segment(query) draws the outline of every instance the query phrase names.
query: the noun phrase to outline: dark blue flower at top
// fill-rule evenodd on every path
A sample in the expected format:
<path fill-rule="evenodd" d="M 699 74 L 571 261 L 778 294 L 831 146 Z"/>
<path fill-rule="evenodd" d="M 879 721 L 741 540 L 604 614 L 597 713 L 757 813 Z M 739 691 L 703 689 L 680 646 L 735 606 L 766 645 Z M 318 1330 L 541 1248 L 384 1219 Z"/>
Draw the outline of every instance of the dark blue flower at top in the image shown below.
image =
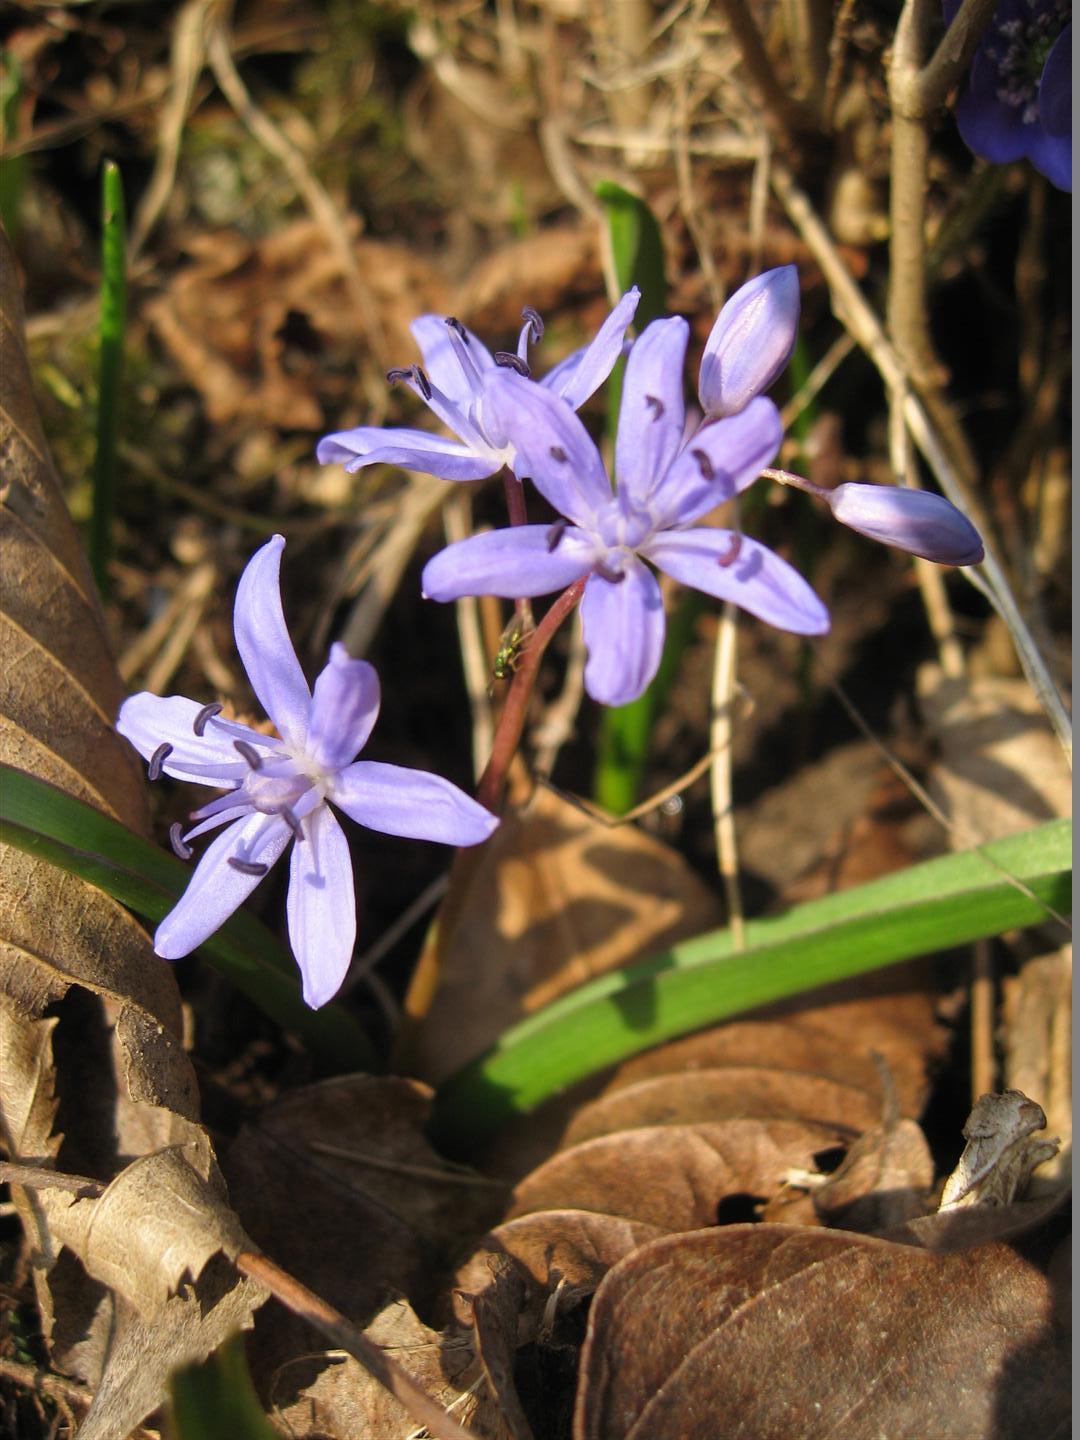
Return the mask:
<path fill-rule="evenodd" d="M 957 105 L 957 123 L 962 137 L 973 153 L 998 164 L 1025 157 L 1058 188 L 1072 192 L 1071 129 L 1071 0 L 1001 0 L 979 45 L 972 64 L 970 80 Z M 944 0 L 945 17 L 950 23 L 960 4 L 960 0 Z"/>

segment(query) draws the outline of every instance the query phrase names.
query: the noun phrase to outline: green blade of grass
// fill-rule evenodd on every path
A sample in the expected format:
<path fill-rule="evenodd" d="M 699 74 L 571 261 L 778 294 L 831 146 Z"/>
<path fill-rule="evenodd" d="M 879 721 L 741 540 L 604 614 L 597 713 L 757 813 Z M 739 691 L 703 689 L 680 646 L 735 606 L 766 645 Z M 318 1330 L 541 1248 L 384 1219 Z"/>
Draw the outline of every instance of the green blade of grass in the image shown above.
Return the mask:
<path fill-rule="evenodd" d="M 683 647 L 673 627 L 665 646 L 665 670 L 636 702 L 604 710 L 598 738 L 593 794 L 597 803 L 612 814 L 625 814 L 637 801 L 644 772 L 653 717 L 661 703 Z M 637 283 L 642 293 L 634 320 L 637 333 L 653 320 L 665 314 L 667 295 L 662 236 L 658 223 L 645 202 L 613 181 L 600 181 L 595 188 L 604 210 L 619 291 L 624 292 Z M 614 436 L 617 426 L 625 361 L 620 359 L 608 382 L 608 433 Z"/>
<path fill-rule="evenodd" d="M 174 1440 L 280 1440 L 279 1433 L 268 1420 L 259 1401 L 248 1366 L 241 1336 L 236 1334 L 202 1363 L 177 1369 L 170 1381 L 170 1434 Z"/>
<path fill-rule="evenodd" d="M 126 226 L 123 184 L 119 169 L 113 161 L 106 161 L 102 173 L 102 273 L 99 332 L 100 346 L 96 451 L 93 473 L 93 489 L 90 546 L 91 567 L 101 596 L 108 594 L 108 567 L 111 556 L 116 487 L 116 454 L 126 312 Z"/>
<path fill-rule="evenodd" d="M 437 1094 L 433 1117 L 433 1136 L 446 1151 L 467 1154 L 511 1118 L 528 1112 L 572 1084 L 649 1047 L 760 1006 L 907 959 L 950 948 L 1069 911 L 1071 885 L 1071 822 L 1062 819 L 976 850 L 937 859 L 792 909 L 783 916 L 748 922 L 745 950 L 736 951 L 729 931 L 716 931 L 694 938 L 629 969 L 607 975 L 563 997 L 505 1032 L 493 1047 L 446 1081 Z"/>
<path fill-rule="evenodd" d="M 9 766 L 0 765 L 0 838 L 95 885 L 149 921 L 157 922 L 171 910 L 191 879 L 191 868 L 106 815 L 39 779 Z M 366 1035 L 346 1011 L 331 1005 L 315 1011 L 303 1004 L 294 961 L 270 930 L 248 912 L 240 909 L 200 947 L 200 951 L 221 973 L 279 1025 L 299 1036 L 311 1051 L 335 1069 L 372 1069 L 374 1057 Z"/>

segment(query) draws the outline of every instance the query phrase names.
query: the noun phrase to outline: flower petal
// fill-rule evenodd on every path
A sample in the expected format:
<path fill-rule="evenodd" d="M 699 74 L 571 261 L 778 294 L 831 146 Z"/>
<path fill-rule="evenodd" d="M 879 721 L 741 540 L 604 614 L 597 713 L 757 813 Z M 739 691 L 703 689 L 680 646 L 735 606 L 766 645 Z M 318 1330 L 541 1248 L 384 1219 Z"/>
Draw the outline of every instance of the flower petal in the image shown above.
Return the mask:
<path fill-rule="evenodd" d="M 624 380 L 615 449 L 615 469 L 620 493 L 638 503 L 644 503 L 677 454 L 683 436 L 685 413 L 683 370 L 690 326 L 679 316 L 651 322 L 634 344 L 628 360 Z"/>
<path fill-rule="evenodd" d="M 800 306 L 798 271 L 792 264 L 765 271 L 739 288 L 722 307 L 705 346 L 699 377 L 699 398 L 705 414 L 717 418 L 735 414 L 770 386 L 788 362 L 796 340 Z"/>
<path fill-rule="evenodd" d="M 514 470 L 520 479 L 528 477 L 556 510 L 578 525 L 588 527 L 596 512 L 611 502 L 612 492 L 600 455 L 580 420 L 567 402 L 536 383 L 499 366 L 485 378 L 484 412 L 515 449 Z"/>
<path fill-rule="evenodd" d="M 256 813 L 245 819 L 237 821 L 219 835 L 202 856 L 182 897 L 172 911 L 161 922 L 153 939 L 156 953 L 166 959 L 178 959 L 192 952 L 239 907 L 261 880 L 262 876 L 244 874 L 228 864 L 229 857 L 244 858 L 267 825 L 273 827 L 271 836 L 259 849 L 260 862 L 270 867 L 279 857 L 292 837 L 285 820 Z"/>
<path fill-rule="evenodd" d="M 348 844 L 341 827 L 326 805 L 320 805 L 302 822 L 303 840 L 295 845 L 291 854 L 287 909 L 289 940 L 301 972 L 304 1001 L 313 1009 L 326 1004 L 338 991 L 351 962 L 357 930 L 356 908 L 352 864 Z"/>
<path fill-rule="evenodd" d="M 332 645 L 328 662 L 315 682 L 307 739 L 307 755 L 323 769 L 340 769 L 354 759 L 368 739 L 379 713 L 380 687 L 377 673 L 368 662 L 350 657 L 343 644 L 337 642 Z"/>
<path fill-rule="evenodd" d="M 240 579 L 234 606 L 234 629 L 237 648 L 252 686 L 265 711 L 288 744 L 300 747 L 305 740 L 311 696 L 285 624 L 281 603 L 279 571 L 285 539 L 275 534 L 249 561 Z"/>
<path fill-rule="evenodd" d="M 767 397 L 757 397 L 737 414 L 705 424 L 695 432 L 661 480 L 649 500 L 650 511 L 657 519 L 657 529 L 689 524 L 752 484 L 778 452 L 784 434 L 781 418 L 776 406 Z"/>
<path fill-rule="evenodd" d="M 729 530 L 702 528 L 657 536 L 641 549 L 663 571 L 686 585 L 735 604 L 769 624 L 799 634 L 813 635 L 825 633 L 830 625 L 828 610 L 805 579 L 789 564 L 757 540 Z"/>
<path fill-rule="evenodd" d="M 624 705 L 640 697 L 656 674 L 662 656 L 666 626 L 660 587 L 654 575 L 635 557 L 630 557 L 624 567 L 622 581 L 615 583 L 594 574 L 585 587 L 581 608 L 587 654 L 584 680 L 586 690 L 593 699 L 604 705 Z"/>
<path fill-rule="evenodd" d="M 423 596 L 444 602 L 468 595 L 492 595 L 510 599 L 541 595 L 565 588 L 590 570 L 597 560 L 596 548 L 589 536 L 572 526 L 563 531 L 554 549 L 549 548 L 556 532 L 550 525 L 523 525 L 482 533 L 451 544 L 433 557 L 424 568 L 422 579 Z"/>
<path fill-rule="evenodd" d="M 623 296 L 604 321 L 593 340 L 586 346 L 568 357 L 545 376 L 540 383 L 561 397 L 576 410 L 585 402 L 608 377 L 623 351 L 626 330 L 633 319 L 640 299 L 640 290 L 635 285 Z"/>
<path fill-rule="evenodd" d="M 498 469 L 501 462 L 493 458 L 489 452 L 479 453 L 458 441 L 420 430 L 406 428 L 388 429 L 367 426 L 331 434 L 320 440 L 315 454 L 321 464 L 341 463 L 352 473 L 367 465 L 379 463 L 394 465 L 451 480 L 473 480 L 487 477 Z"/>
<path fill-rule="evenodd" d="M 863 535 L 938 563 L 962 566 L 977 564 L 983 557 L 983 547 L 979 534 L 967 517 L 942 496 L 927 491 L 896 486 L 844 483 L 824 495 L 837 520 Z"/>
<path fill-rule="evenodd" d="M 1055 41 L 1047 56 L 1039 86 L 1038 103 L 1040 123 L 1048 135 L 1054 138 L 1071 137 L 1072 123 L 1071 88 L 1072 56 L 1072 25 L 1070 21 Z"/>
<path fill-rule="evenodd" d="M 356 822 L 381 833 L 468 847 L 484 841 L 498 825 L 499 819 L 445 778 L 415 769 L 377 762 L 358 761 L 346 768 L 336 780 L 329 798 Z"/>
<path fill-rule="evenodd" d="M 280 750 L 280 743 L 247 727 L 230 721 L 227 725 L 207 723 L 201 738 L 194 731 L 194 722 L 204 708 L 194 701 L 178 696 L 162 697 L 143 691 L 129 698 L 122 704 L 115 727 L 148 761 L 164 742 L 174 747 L 162 765 L 163 772 L 176 778 L 222 787 L 241 782 L 250 768 L 234 748 L 233 739 L 241 738 L 266 753 Z"/>
<path fill-rule="evenodd" d="M 445 316 L 425 314 L 412 321 L 409 327 L 422 352 L 424 367 L 429 377 L 454 403 L 467 408 L 479 393 L 478 379 L 466 373 L 451 341 Z M 483 342 L 473 332 L 462 326 L 467 342 L 467 351 L 481 373 L 495 366 L 494 358 Z"/>

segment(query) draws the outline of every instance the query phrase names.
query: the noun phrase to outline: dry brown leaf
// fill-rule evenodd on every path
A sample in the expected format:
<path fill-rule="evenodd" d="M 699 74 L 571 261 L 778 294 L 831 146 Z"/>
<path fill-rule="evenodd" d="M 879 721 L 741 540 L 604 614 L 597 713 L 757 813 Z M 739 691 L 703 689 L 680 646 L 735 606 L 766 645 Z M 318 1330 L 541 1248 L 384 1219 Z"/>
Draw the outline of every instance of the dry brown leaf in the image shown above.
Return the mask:
<path fill-rule="evenodd" d="M 527 1307 L 530 1287 L 521 1269 L 508 1255 L 488 1254 L 489 1280 L 472 1300 L 472 1317 L 475 1349 L 492 1396 L 496 1401 L 514 1440 L 532 1440 L 533 1432 L 524 1411 L 514 1383 L 514 1366 L 518 1343 L 519 1321 Z"/>
<path fill-rule="evenodd" d="M 399 1440 L 413 1432 L 414 1424 L 400 1403 L 351 1357 L 334 1356 L 332 1364 L 308 1355 L 282 1368 L 270 1386 L 271 1410 L 292 1440 L 353 1440 Z M 478 1364 L 468 1336 L 460 1333 L 443 1336 L 424 1325 L 404 1299 L 390 1303 L 376 1316 L 364 1334 L 383 1348 L 417 1380 L 434 1400 L 478 1436 L 501 1440 L 507 1432 L 494 1408 L 484 1397 Z M 310 1373 L 314 1363 L 324 1366 L 313 1379 Z M 285 1404 L 281 1396 L 296 1395 Z"/>
<path fill-rule="evenodd" d="M 663 1238 L 637 1250 L 610 1272 L 594 1298 L 582 1360 L 574 1430 L 575 1440 L 707 1440 L 789 1435 L 843 1435 L 846 1440 L 887 1436 L 929 1436 L 967 1440 L 1065 1436 L 1069 1422 L 1069 1363 L 1066 1339 L 1053 1323 L 1053 1290 L 1045 1275 L 1009 1248 L 998 1244 L 940 1255 L 844 1232 L 771 1226 L 741 1226 Z"/>
<path fill-rule="evenodd" d="M 880 1102 L 856 1086 L 809 1073 L 746 1065 L 737 1067 L 702 1069 L 652 1077 L 633 1084 L 621 1086 L 578 1110 L 566 1130 L 563 1143 L 567 1147 L 593 1138 L 639 1127 L 717 1122 L 735 1118 L 796 1120 L 814 1123 L 850 1137 L 872 1126 L 881 1114 Z"/>
<path fill-rule="evenodd" d="M 510 1216 L 566 1208 L 593 1210 L 655 1225 L 666 1230 L 691 1230 L 716 1223 L 719 1203 L 737 1193 L 769 1198 L 779 1191 L 790 1168 L 812 1168 L 814 1155 L 844 1141 L 835 1127 L 788 1120 L 735 1119 L 722 1122 L 635 1129 L 590 1140 L 553 1156 L 516 1186 Z"/>
<path fill-rule="evenodd" d="M 899 971 L 875 983 L 882 992 L 853 999 L 820 993 L 773 1009 L 767 1017 L 743 1019 L 660 1046 L 621 1064 L 607 1085 L 608 1093 L 652 1076 L 683 1071 L 751 1065 L 769 1066 L 778 1073 L 792 1070 L 808 1072 L 862 1089 L 879 1106 L 875 1120 L 880 1118 L 885 1097 L 875 1053 L 884 1061 L 896 1091 L 901 1114 L 919 1116 L 928 1096 L 928 1069 L 943 1054 L 947 1033 L 935 1020 L 935 997 L 924 989 L 909 988 Z"/>
<path fill-rule="evenodd" d="M 965 849 L 1071 813 L 1071 777 L 1066 760 L 1029 685 L 1022 681 L 987 675 L 970 680 L 946 679 L 935 666 L 924 666 L 918 674 L 918 695 L 929 726 L 940 746 L 941 757 L 932 774 L 932 787 L 952 823 L 951 842 L 956 849 Z"/>
<path fill-rule="evenodd" d="M 196 1281 L 213 1255 L 223 1253 L 232 1259 L 251 1244 L 223 1196 L 223 1186 L 203 1156 L 199 1171 L 194 1168 L 200 1157 L 187 1155 L 177 1147 L 144 1155 L 122 1170 L 98 1198 L 79 1199 L 55 1210 L 52 1217 L 53 1236 L 78 1254 L 89 1274 L 117 1293 L 147 1322 L 160 1321 L 168 1301 L 186 1277 Z"/>
<path fill-rule="evenodd" d="M 472 1299 L 491 1283 L 490 1256 L 499 1254 L 511 1257 L 529 1279 L 534 1300 L 523 1332 L 532 1339 L 551 1295 L 561 1286 L 564 1304 L 571 1304 L 592 1293 L 609 1268 L 638 1245 L 663 1233 L 659 1227 L 619 1216 L 580 1210 L 548 1210 L 511 1219 L 485 1236 L 479 1249 L 458 1272 L 455 1296 L 455 1310 L 462 1324 L 470 1324 Z"/>
<path fill-rule="evenodd" d="M 361 316 L 350 302 L 341 264 L 321 226 L 304 218 L 256 241 L 234 232 L 194 236 L 187 243 L 196 263 L 176 274 L 162 296 L 145 307 L 152 326 L 192 385 L 202 394 L 209 418 L 217 424 L 239 418 L 279 428 L 318 430 L 326 420 L 321 396 L 326 359 L 318 353 L 332 346 L 352 355 L 365 341 Z M 355 251 L 392 354 L 375 357 L 383 366 L 411 361 L 416 349 L 407 324 L 417 313 L 447 308 L 446 287 L 431 266 L 407 247 L 357 237 L 354 224 Z"/>
<path fill-rule="evenodd" d="M 405 1294 L 419 1303 L 433 1299 L 440 1279 L 449 1277 L 449 1256 L 469 1234 L 481 1234 L 500 1211 L 505 1191 L 467 1170 L 447 1164 L 424 1139 L 431 1094 L 424 1085 L 401 1078 L 361 1076 L 340 1077 L 291 1092 L 242 1129 L 223 1161 L 233 1204 L 257 1244 L 280 1265 L 356 1323 L 363 1324 L 393 1295 Z M 255 1367 L 262 1376 L 310 1349 L 310 1331 L 283 1310 L 265 1311 L 257 1320 Z"/>
<path fill-rule="evenodd" d="M 0 1130 L 13 1160 L 62 1169 L 128 1187 L 124 1166 L 135 1157 L 180 1144 L 196 1168 L 199 1185 L 214 1174 L 213 1150 L 197 1121 L 197 1086 L 180 1038 L 180 1004 L 174 978 L 132 916 L 95 888 L 9 847 L 0 847 L 0 995 L 5 1051 Z M 11 251 L 0 236 L 0 454 L 3 458 L 0 579 L 9 634 L 0 700 L 0 757 L 77 795 L 140 832 L 146 829 L 145 792 L 136 755 L 109 725 L 122 696 L 93 585 L 44 443 L 23 348 L 21 308 Z M 62 1191 L 12 1189 L 31 1250 L 43 1328 L 55 1365 L 69 1368 L 99 1388 L 83 1432 L 92 1437 L 125 1434 L 160 1402 L 169 1370 L 209 1352 L 262 1301 L 257 1287 L 232 1275 L 216 1282 L 222 1306 L 179 1295 L 166 1302 L 178 1319 L 164 1329 L 109 1292 L 87 1272 L 101 1267 L 143 1306 L 151 1294 L 159 1311 L 166 1286 L 153 1250 L 124 1261 L 125 1224 L 118 1237 L 104 1217 L 114 1213 L 115 1199 L 71 1201 Z M 220 1241 L 214 1210 L 189 1194 L 187 1210 L 176 1215 L 169 1275 L 198 1274 Z M 80 1220 L 100 1214 L 102 1229 Z"/>
<path fill-rule="evenodd" d="M 458 920 L 442 951 L 438 988 L 429 1009 L 421 992 L 429 977 L 419 976 L 410 995 L 411 1013 L 424 1014 L 401 1067 L 436 1083 L 478 1053 L 513 1022 L 595 976 L 643 958 L 681 939 L 721 923 L 720 903 L 676 853 L 634 827 L 609 828 L 543 787 L 523 809 L 509 811 L 473 870 Z"/>
<path fill-rule="evenodd" d="M 926 1213 L 935 1171 L 932 1154 L 921 1127 L 912 1120 L 900 1119 L 868 1129 L 851 1147 L 840 1166 L 811 1192 L 815 1210 L 826 1225 L 867 1233 L 880 1233 Z M 782 1218 L 766 1213 L 766 1220 Z"/>

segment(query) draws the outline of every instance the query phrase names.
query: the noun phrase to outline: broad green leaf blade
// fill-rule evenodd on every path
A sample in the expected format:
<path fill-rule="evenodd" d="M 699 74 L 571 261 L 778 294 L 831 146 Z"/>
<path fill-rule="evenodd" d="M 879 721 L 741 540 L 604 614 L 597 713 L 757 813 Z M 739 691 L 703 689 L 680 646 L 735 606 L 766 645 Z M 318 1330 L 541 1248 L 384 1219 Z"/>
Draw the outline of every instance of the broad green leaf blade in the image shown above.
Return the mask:
<path fill-rule="evenodd" d="M 747 923 L 745 950 L 736 951 L 729 930 L 699 936 L 628 970 L 607 975 L 567 995 L 507 1031 L 490 1050 L 448 1080 L 437 1093 L 433 1119 L 434 1138 L 451 1152 L 472 1149 L 512 1117 L 528 1112 L 568 1086 L 649 1047 L 774 1001 L 902 961 L 1068 913 L 1071 893 L 1071 821 L 1059 820 L 977 850 L 940 858 L 798 907 L 782 916 Z"/>
<path fill-rule="evenodd" d="M 127 302 L 126 287 L 126 224 L 123 186 L 119 169 L 113 161 L 105 161 L 102 176 L 102 276 L 99 331 L 100 343 L 97 440 L 93 478 L 93 498 L 90 545 L 92 569 L 101 595 L 108 594 L 108 566 L 111 555 L 116 486 L 116 449 L 119 420 L 118 411 L 122 373 Z"/>
<path fill-rule="evenodd" d="M 242 1338 L 237 1334 L 201 1364 L 183 1368 L 174 1373 L 170 1386 L 170 1434 L 177 1440 L 280 1440 L 279 1432 L 269 1422 L 258 1399 L 246 1360 Z"/>
<path fill-rule="evenodd" d="M 11 767 L 0 764 L 0 833 L 5 841 L 85 879 L 150 921 L 159 921 L 171 909 L 191 878 L 190 868 L 109 817 L 43 781 Z M 299 1035 L 313 1052 L 335 1067 L 354 1070 L 372 1068 L 373 1056 L 366 1035 L 345 1011 L 331 1005 L 315 1012 L 302 1001 L 294 961 L 270 930 L 249 913 L 241 909 L 203 944 L 201 951 L 231 982 L 282 1027 Z"/>

